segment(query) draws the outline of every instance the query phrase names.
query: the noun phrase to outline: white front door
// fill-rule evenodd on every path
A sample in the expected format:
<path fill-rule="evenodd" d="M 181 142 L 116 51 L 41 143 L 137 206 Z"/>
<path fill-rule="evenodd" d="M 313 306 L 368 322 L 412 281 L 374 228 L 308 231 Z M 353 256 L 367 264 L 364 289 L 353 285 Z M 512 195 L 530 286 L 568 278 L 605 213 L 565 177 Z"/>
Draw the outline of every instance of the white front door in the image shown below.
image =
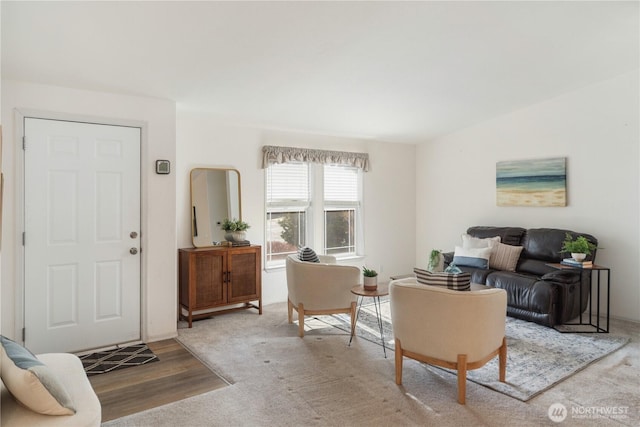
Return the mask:
<path fill-rule="evenodd" d="M 24 123 L 25 146 L 24 157 L 25 227 L 24 250 L 25 306 L 25 344 L 33 353 L 54 352 L 71 352 L 102 347 L 140 339 L 140 128 L 27 118 Z"/>

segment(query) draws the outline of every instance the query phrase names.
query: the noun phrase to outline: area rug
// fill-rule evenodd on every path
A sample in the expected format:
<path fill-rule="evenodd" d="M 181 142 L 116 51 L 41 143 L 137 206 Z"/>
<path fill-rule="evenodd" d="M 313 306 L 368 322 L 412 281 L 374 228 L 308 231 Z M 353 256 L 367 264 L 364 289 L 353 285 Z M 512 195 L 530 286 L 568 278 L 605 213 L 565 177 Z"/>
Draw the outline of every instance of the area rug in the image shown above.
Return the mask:
<path fill-rule="evenodd" d="M 145 343 L 105 351 L 97 352 L 85 355 L 79 357 L 88 376 L 110 372 L 116 370 L 157 361 L 158 358 Z"/>
<path fill-rule="evenodd" d="M 498 382 L 498 358 L 496 357 L 481 368 L 467 372 L 467 379 L 522 401 L 527 401 L 571 376 L 596 361 L 624 346 L 629 339 L 609 334 L 573 334 L 561 333 L 553 329 L 507 316 L 506 331 L 508 349 L 506 383 Z M 357 323 L 357 339 L 364 339 L 381 345 L 380 334 L 374 304 L 363 304 Z M 349 334 L 349 316 L 340 314 L 328 316 L 317 316 L 310 322 L 305 320 L 305 325 L 311 329 L 332 327 Z M 388 299 L 381 304 L 386 349 L 394 350 L 394 343 Z M 447 371 L 455 375 L 454 371 L 421 364 L 425 370 Z"/>

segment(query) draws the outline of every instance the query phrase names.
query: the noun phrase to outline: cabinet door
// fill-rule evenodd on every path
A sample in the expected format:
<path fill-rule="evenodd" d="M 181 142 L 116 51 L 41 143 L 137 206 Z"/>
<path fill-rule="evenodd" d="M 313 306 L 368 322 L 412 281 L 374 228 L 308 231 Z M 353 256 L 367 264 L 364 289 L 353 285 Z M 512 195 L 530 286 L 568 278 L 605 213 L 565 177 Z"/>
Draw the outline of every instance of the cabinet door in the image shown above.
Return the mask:
<path fill-rule="evenodd" d="M 193 254 L 195 266 L 195 310 L 206 308 L 226 303 L 227 298 L 227 287 L 224 281 L 224 277 L 226 257 L 224 251 L 211 250 L 211 251 L 198 252 Z"/>
<path fill-rule="evenodd" d="M 244 302 L 259 299 L 261 290 L 261 255 L 260 248 L 252 247 L 250 248 L 242 248 L 230 250 L 228 254 L 228 270 L 230 274 L 229 291 L 228 300 L 230 303 L 239 302 Z"/>

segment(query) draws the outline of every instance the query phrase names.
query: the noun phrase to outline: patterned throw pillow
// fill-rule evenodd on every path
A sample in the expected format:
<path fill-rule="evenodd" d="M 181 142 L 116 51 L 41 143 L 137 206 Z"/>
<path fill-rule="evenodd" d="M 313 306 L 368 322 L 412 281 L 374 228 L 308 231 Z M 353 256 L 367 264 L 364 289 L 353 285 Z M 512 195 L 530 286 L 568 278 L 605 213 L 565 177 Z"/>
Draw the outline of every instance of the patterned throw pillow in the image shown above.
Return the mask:
<path fill-rule="evenodd" d="M 514 272 L 516 269 L 517 263 L 523 248 L 522 246 L 515 246 L 498 243 L 498 246 L 494 247 L 489 260 L 490 267 L 494 269 Z"/>
<path fill-rule="evenodd" d="M 302 247 L 298 249 L 298 256 L 301 261 L 312 262 L 319 263 L 320 261 L 316 253 L 313 249 L 306 247 Z"/>
<path fill-rule="evenodd" d="M 0 336 L 1 377 L 4 384 L 12 395 L 25 406 L 35 412 L 47 415 L 72 415 L 76 412 L 69 394 L 50 369 L 34 356 L 30 351 L 4 336 Z"/>
<path fill-rule="evenodd" d="M 445 287 L 449 289 L 460 291 L 470 291 L 470 286 L 471 277 L 470 273 L 464 273 L 454 274 L 442 272 L 430 272 L 430 271 L 418 268 L 414 268 L 414 273 L 416 274 L 416 278 L 419 283 L 427 285 Z"/>
<path fill-rule="evenodd" d="M 454 254 L 453 263 L 458 266 L 465 266 L 483 269 L 489 269 L 489 260 L 493 249 L 489 247 L 485 248 L 470 248 L 466 249 L 462 247 L 456 246 Z"/>

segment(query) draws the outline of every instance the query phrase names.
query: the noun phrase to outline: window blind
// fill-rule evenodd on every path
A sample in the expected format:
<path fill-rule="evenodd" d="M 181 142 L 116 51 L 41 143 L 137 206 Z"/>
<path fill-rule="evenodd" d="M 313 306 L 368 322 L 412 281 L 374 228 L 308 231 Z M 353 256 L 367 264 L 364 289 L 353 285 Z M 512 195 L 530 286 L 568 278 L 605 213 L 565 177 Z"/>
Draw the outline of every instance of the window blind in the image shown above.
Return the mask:
<path fill-rule="evenodd" d="M 301 163 L 285 163 L 271 165 L 267 170 L 267 192 L 266 197 L 268 204 L 290 201 L 309 201 L 310 197 L 309 190 L 309 168 L 307 164 Z"/>
<path fill-rule="evenodd" d="M 324 200 L 335 202 L 356 202 L 359 200 L 358 193 L 358 172 L 357 168 L 351 168 L 331 166 L 324 166 Z"/>

